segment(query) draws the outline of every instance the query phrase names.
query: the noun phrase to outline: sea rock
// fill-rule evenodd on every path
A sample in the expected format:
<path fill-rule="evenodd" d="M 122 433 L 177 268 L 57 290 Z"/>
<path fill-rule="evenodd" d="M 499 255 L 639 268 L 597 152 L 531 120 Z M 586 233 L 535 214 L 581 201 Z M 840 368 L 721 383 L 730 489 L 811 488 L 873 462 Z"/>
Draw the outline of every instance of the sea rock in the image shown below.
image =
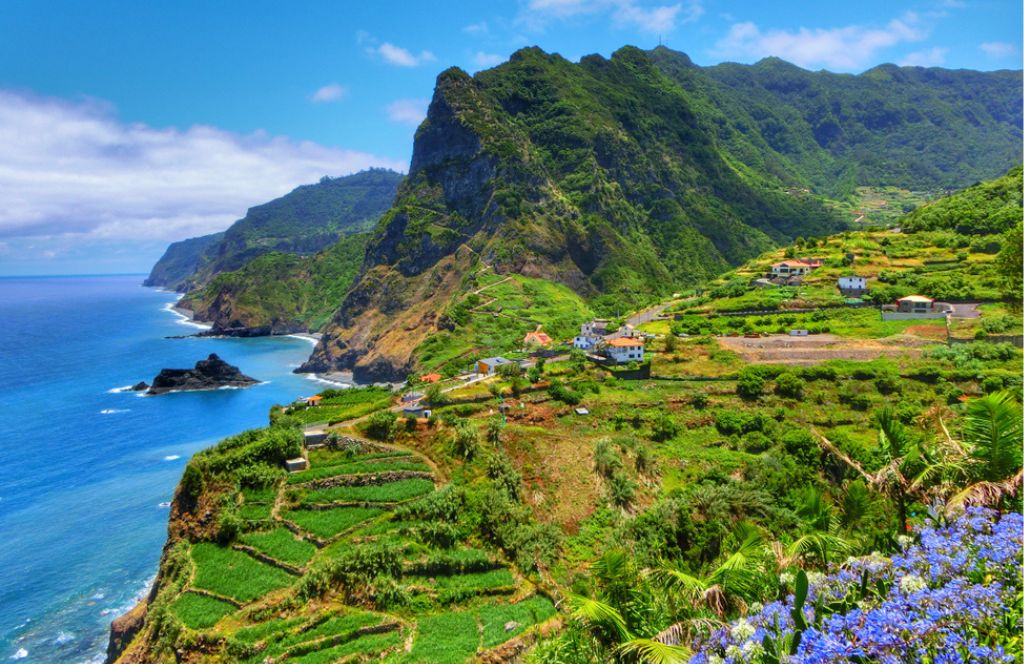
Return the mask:
<path fill-rule="evenodd" d="M 255 379 L 245 375 L 236 367 L 227 363 L 216 354 L 210 354 L 207 359 L 198 361 L 193 369 L 163 369 L 153 380 L 146 394 L 151 395 L 163 394 L 172 391 L 207 390 L 223 387 L 246 387 L 260 382 Z"/>
<path fill-rule="evenodd" d="M 135 391 L 138 392 L 147 390 L 150 386 L 144 381 L 140 381 L 131 387 L 131 391 Z"/>

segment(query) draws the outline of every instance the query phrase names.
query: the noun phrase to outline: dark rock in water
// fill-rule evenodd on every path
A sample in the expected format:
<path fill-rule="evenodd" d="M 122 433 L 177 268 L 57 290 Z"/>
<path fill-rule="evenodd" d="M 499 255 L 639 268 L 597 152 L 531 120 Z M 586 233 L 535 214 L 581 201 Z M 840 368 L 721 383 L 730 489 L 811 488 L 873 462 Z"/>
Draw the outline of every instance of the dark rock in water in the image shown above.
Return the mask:
<path fill-rule="evenodd" d="M 148 390 L 149 386 L 145 381 L 141 381 L 131 387 L 131 391 L 136 391 L 136 392 Z"/>
<path fill-rule="evenodd" d="M 215 354 L 210 354 L 206 360 L 198 361 L 193 369 L 164 369 L 153 379 L 152 384 L 146 393 L 150 395 L 162 394 L 170 391 L 207 390 L 222 387 L 246 387 L 260 382 L 241 373 L 238 368 L 225 362 Z"/>

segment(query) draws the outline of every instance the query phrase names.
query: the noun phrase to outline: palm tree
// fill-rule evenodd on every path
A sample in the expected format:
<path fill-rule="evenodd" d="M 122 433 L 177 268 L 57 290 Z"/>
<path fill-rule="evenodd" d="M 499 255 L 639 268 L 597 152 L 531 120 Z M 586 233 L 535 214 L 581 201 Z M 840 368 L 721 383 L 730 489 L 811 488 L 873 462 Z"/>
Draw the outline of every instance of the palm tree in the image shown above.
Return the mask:
<path fill-rule="evenodd" d="M 810 556 L 816 556 L 823 567 L 827 567 L 830 561 L 830 552 L 844 553 L 850 550 L 850 543 L 840 535 L 840 519 L 821 491 L 813 487 L 808 487 L 803 494 L 796 513 L 804 520 L 805 532 L 789 546 L 789 554 L 805 559 Z"/>

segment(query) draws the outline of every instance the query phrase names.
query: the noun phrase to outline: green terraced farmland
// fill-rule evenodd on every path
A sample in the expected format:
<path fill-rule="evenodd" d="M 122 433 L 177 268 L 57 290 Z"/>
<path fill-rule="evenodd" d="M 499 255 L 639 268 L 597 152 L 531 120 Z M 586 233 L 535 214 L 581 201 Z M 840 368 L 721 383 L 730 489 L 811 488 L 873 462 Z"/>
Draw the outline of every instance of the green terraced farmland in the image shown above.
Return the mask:
<path fill-rule="evenodd" d="M 289 475 L 287 480 L 289 484 L 299 484 L 326 478 L 350 474 L 387 472 L 392 471 L 414 471 L 431 472 L 431 467 L 411 457 L 395 457 L 386 459 L 375 460 L 357 461 L 350 463 L 316 467 Z"/>
<path fill-rule="evenodd" d="M 377 508 L 368 508 L 355 507 L 351 508 L 339 508 L 327 510 L 295 510 L 282 513 L 283 518 L 290 520 L 309 532 L 323 538 L 330 538 L 362 522 L 382 514 L 384 510 Z"/>
<path fill-rule="evenodd" d="M 315 553 L 316 547 L 312 544 L 297 538 L 286 528 L 280 527 L 269 531 L 259 531 L 246 534 L 240 538 L 242 543 L 250 546 L 275 559 L 296 565 L 302 566 L 311 559 Z"/>
<path fill-rule="evenodd" d="M 548 599 L 540 595 L 536 595 L 515 604 L 494 604 L 483 607 L 477 612 L 483 628 L 483 648 L 492 648 L 518 635 L 534 624 L 540 623 L 555 615 L 555 607 Z M 518 626 L 506 632 L 505 625 L 510 622 L 517 622 Z"/>
<path fill-rule="evenodd" d="M 473 612 L 463 611 L 428 616 L 418 621 L 417 630 L 412 650 L 408 653 L 402 653 L 386 660 L 390 662 L 433 664 L 460 664 L 476 653 L 479 640 L 476 618 Z"/>
<path fill-rule="evenodd" d="M 378 485 L 352 486 L 338 486 L 309 491 L 302 501 L 306 504 L 317 503 L 348 502 L 398 502 L 421 496 L 435 489 L 432 480 L 422 479 L 407 479 Z"/>
<path fill-rule="evenodd" d="M 272 505 L 268 504 L 244 504 L 239 510 L 240 516 L 244 519 L 256 521 L 270 518 L 272 510 Z"/>
<path fill-rule="evenodd" d="M 193 629 L 205 629 L 213 626 L 223 617 L 235 611 L 235 607 L 227 602 L 193 592 L 184 592 L 171 606 L 172 612 L 187 626 Z"/>
<path fill-rule="evenodd" d="M 198 543 L 193 546 L 191 554 L 196 566 L 196 573 L 192 585 L 242 602 L 249 602 L 269 592 L 289 585 L 294 577 L 279 569 L 259 562 L 242 552 L 208 543 Z"/>
<path fill-rule="evenodd" d="M 386 651 L 401 646 L 404 638 L 401 632 L 397 630 L 376 634 L 369 634 L 330 648 L 313 652 L 299 657 L 289 658 L 288 662 L 298 662 L 302 664 L 325 664 L 338 661 L 343 658 L 358 654 L 375 656 Z"/>

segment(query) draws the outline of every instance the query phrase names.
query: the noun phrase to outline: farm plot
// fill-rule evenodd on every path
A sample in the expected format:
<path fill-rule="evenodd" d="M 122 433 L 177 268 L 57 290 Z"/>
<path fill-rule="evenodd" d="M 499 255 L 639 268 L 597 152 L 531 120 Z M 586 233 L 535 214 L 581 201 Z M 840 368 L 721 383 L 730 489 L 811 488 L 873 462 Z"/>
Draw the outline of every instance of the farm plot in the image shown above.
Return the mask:
<path fill-rule="evenodd" d="M 385 510 L 378 508 L 356 507 L 315 510 L 308 510 L 298 509 L 285 512 L 282 517 L 293 522 L 313 535 L 326 539 L 332 538 L 356 525 L 382 514 Z"/>
<path fill-rule="evenodd" d="M 297 538 L 287 528 L 279 527 L 269 531 L 257 531 L 245 534 L 240 537 L 240 541 L 244 544 L 252 547 L 276 560 L 295 565 L 301 566 L 308 562 L 316 552 L 316 548 L 313 544 Z"/>
<path fill-rule="evenodd" d="M 289 475 L 287 484 L 300 484 L 350 474 L 363 474 L 405 470 L 414 471 L 430 472 L 431 468 L 417 458 L 411 455 L 406 455 L 372 459 L 363 459 L 330 465 L 316 466 L 307 470 Z"/>
<path fill-rule="evenodd" d="M 326 504 L 338 502 L 350 502 L 387 503 L 400 502 L 421 496 L 431 492 L 434 488 L 433 481 L 426 479 L 416 478 L 400 480 L 381 484 L 371 484 L 359 486 L 334 486 L 326 488 L 310 490 L 303 498 L 303 504 Z"/>
<path fill-rule="evenodd" d="M 734 337 L 722 337 L 717 340 L 724 348 L 737 352 L 748 363 L 759 363 L 807 365 L 830 360 L 872 360 L 880 358 L 919 357 L 928 341 L 906 335 L 877 340 L 871 339 L 850 339 L 827 334 L 797 337 L 785 335 L 774 335 L 756 338 Z"/>
<path fill-rule="evenodd" d="M 243 552 L 209 543 L 199 543 L 192 546 L 191 555 L 197 569 L 191 586 L 245 603 L 251 601 L 273 591 L 290 585 L 294 577 L 281 570 L 257 561 Z"/>
<path fill-rule="evenodd" d="M 514 604 L 493 604 L 482 607 L 477 613 L 482 627 L 483 648 L 492 648 L 518 635 L 531 626 L 545 621 L 555 615 L 555 607 L 546 597 L 536 595 Z"/>
<path fill-rule="evenodd" d="M 235 607 L 229 603 L 204 595 L 192 592 L 185 592 L 176 599 L 171 606 L 171 611 L 188 627 L 194 629 L 205 629 L 213 626 L 223 617 L 235 611 Z"/>

